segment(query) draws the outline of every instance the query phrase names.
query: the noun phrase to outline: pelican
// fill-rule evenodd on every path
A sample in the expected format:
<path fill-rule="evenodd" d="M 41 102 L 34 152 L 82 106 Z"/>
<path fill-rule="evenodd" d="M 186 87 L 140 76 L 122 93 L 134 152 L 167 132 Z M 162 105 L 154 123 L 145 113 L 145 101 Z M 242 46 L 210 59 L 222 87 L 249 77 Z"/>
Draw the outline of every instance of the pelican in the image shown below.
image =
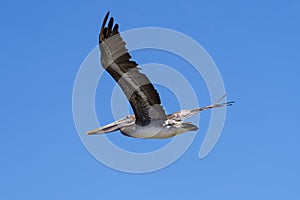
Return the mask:
<path fill-rule="evenodd" d="M 119 130 L 123 135 L 136 138 L 169 138 L 185 132 L 198 130 L 198 127 L 190 122 L 184 122 L 184 120 L 199 113 L 200 111 L 232 105 L 234 102 L 219 103 L 225 98 L 225 95 L 218 101 L 208 106 L 187 110 L 183 110 L 167 115 L 162 107 L 160 98 L 158 93 L 145 74 L 141 73 L 137 63 L 133 61 L 125 46 L 125 42 L 119 34 L 119 25 L 114 23 L 114 18 L 110 17 L 108 24 L 109 12 L 108 12 L 105 17 L 102 24 L 99 36 L 99 46 L 101 53 L 101 62 L 102 66 L 113 78 L 121 88 L 133 109 L 134 115 L 128 115 L 121 119 L 102 127 L 90 131 L 85 134 L 89 135 L 104 134 Z"/>

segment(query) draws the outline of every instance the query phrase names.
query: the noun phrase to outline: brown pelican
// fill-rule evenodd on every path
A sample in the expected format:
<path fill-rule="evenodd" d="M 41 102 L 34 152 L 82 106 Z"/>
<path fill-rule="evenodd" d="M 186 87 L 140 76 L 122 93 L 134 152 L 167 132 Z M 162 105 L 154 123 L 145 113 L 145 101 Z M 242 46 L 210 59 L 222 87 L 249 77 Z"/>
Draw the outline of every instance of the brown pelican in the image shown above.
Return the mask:
<path fill-rule="evenodd" d="M 112 123 L 94 130 L 87 132 L 88 135 L 103 134 L 119 130 L 124 135 L 137 138 L 167 138 L 189 131 L 195 131 L 199 128 L 190 122 L 184 122 L 184 120 L 204 110 L 232 105 L 232 102 L 219 103 L 225 96 L 215 103 L 205 107 L 188 110 L 182 110 L 166 116 L 166 114 L 161 104 L 161 101 L 158 93 L 145 74 L 140 73 L 137 62 L 131 60 L 131 56 L 125 46 L 125 42 L 121 37 L 119 33 L 119 28 L 118 24 L 114 24 L 114 19 L 112 16 L 110 19 L 107 26 L 106 25 L 109 15 L 109 11 L 104 18 L 99 36 L 99 45 L 101 53 L 101 63 L 107 72 L 111 75 L 121 88 L 125 95 L 129 101 L 135 115 L 130 115 L 123 118 Z"/>

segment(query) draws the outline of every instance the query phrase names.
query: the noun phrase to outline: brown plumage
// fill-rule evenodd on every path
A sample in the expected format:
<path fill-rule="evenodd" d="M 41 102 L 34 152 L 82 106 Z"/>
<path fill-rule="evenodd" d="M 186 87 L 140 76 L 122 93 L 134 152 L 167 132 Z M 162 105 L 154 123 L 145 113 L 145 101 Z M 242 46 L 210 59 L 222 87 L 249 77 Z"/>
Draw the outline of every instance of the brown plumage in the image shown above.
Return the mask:
<path fill-rule="evenodd" d="M 125 94 L 131 105 L 136 118 L 136 124 L 141 126 L 145 126 L 149 124 L 153 120 L 158 120 L 165 119 L 166 115 L 164 110 L 161 105 L 161 101 L 158 93 L 145 74 L 141 73 L 137 63 L 131 60 L 131 57 L 126 48 L 125 45 L 126 44 L 121 37 L 118 30 L 118 24 L 114 24 L 114 19 L 112 16 L 110 19 L 107 26 L 106 26 L 109 14 L 109 11 L 105 17 L 101 27 L 99 38 L 99 44 L 101 51 L 101 61 L 102 65 L 106 70 L 115 80 L 119 85 Z"/>
<path fill-rule="evenodd" d="M 219 101 L 223 100 L 225 96 L 215 103 L 209 106 L 188 110 L 182 110 L 166 116 L 164 109 L 161 105 L 161 101 L 158 93 L 145 74 L 141 73 L 137 63 L 131 60 L 131 56 L 125 46 L 125 42 L 120 36 L 118 28 L 119 28 L 118 24 L 114 24 L 114 20 L 112 16 L 107 23 L 109 12 L 106 15 L 102 24 L 99 36 L 99 45 L 101 53 L 101 63 L 103 68 L 111 75 L 121 88 L 129 101 L 135 115 L 130 115 L 123 118 L 112 123 L 94 130 L 87 132 L 88 135 L 101 134 L 120 130 L 123 135 L 139 138 L 168 138 L 189 131 L 196 131 L 199 127 L 189 122 L 185 123 L 184 120 L 198 113 L 203 110 L 207 110 L 213 108 L 228 106 L 232 105 L 233 102 L 218 103 Z"/>

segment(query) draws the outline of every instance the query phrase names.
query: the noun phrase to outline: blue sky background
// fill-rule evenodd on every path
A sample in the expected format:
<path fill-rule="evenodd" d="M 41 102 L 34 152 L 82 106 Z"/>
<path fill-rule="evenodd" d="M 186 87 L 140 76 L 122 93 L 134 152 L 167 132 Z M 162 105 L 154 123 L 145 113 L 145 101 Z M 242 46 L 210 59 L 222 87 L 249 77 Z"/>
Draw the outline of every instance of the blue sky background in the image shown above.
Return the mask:
<path fill-rule="evenodd" d="M 136 199 L 296 199 L 300 199 L 299 184 L 300 157 L 299 99 L 300 27 L 300 2 L 296 0 L 278 1 L 199 1 L 193 0 L 155 1 L 71 1 L 30 1 L 1 1 L 0 6 L 0 21 L 1 29 L 0 46 L 1 58 L 0 77 L 1 104 L 0 177 L 0 199 L 7 199 Z M 86 56 L 97 44 L 99 27 L 105 14 L 109 9 L 123 30 L 147 26 L 154 26 L 170 28 L 186 34 L 202 44 L 217 64 L 223 77 L 229 98 L 238 102 L 228 110 L 227 119 L 221 138 L 209 156 L 202 160 L 198 160 L 198 151 L 203 139 L 203 132 L 199 131 L 195 141 L 188 151 L 174 164 L 157 172 L 137 175 L 118 172 L 103 165 L 91 156 L 83 146 L 77 134 L 72 117 L 72 90 L 75 77 L 81 63 Z M 151 57 L 146 57 L 143 61 L 143 54 L 137 53 L 136 60 L 140 63 L 152 62 Z M 209 97 L 207 92 L 203 92 L 203 104 L 208 103 Z M 114 82 L 107 76 L 106 84 L 113 88 Z M 169 111 L 175 111 L 176 107 L 168 104 Z M 155 61 L 164 61 L 164 54 Z M 167 90 L 162 100 L 169 98 Z M 201 123 L 205 127 L 206 117 L 208 112 Z M 117 133 L 114 137 L 120 137 L 123 141 L 123 136 Z M 110 121 L 111 115 L 103 120 Z M 172 65 L 172 59 L 167 64 Z M 97 101 L 97 106 L 103 103 Z"/>

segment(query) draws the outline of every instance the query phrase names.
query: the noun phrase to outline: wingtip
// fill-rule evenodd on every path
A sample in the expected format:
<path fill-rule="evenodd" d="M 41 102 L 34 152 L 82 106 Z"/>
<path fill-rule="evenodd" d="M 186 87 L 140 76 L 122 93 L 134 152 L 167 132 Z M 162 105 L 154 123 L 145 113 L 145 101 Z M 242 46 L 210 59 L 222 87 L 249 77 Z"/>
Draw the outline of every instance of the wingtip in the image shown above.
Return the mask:
<path fill-rule="evenodd" d="M 220 107 L 225 106 L 230 106 L 234 104 L 235 102 L 236 101 L 231 101 L 219 104 L 219 102 L 223 100 L 223 98 L 224 100 L 227 95 L 225 92 L 225 94 L 213 104 L 218 105 L 223 105 Z"/>
<path fill-rule="evenodd" d="M 108 11 L 105 16 L 105 18 L 108 18 L 110 13 L 110 11 Z"/>
<path fill-rule="evenodd" d="M 103 20 L 100 32 L 99 37 L 99 42 L 101 42 L 104 38 L 104 33 L 103 32 L 105 28 L 105 26 L 107 22 L 110 12 L 111 11 L 108 11 L 104 18 L 104 20 Z"/>
<path fill-rule="evenodd" d="M 230 101 L 225 103 L 227 107 L 228 106 L 231 106 L 236 102 L 234 101 Z"/>

